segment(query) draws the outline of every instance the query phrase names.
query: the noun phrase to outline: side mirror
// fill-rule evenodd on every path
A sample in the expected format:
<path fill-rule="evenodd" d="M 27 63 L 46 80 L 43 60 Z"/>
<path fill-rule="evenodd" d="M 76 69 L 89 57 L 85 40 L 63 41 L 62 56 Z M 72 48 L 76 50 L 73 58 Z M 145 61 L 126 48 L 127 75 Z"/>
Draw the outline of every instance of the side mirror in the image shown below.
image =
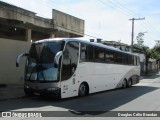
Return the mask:
<path fill-rule="evenodd" d="M 16 67 L 19 67 L 19 62 L 22 57 L 27 57 L 28 55 L 28 53 L 23 53 L 19 55 L 18 54 L 16 61 Z"/>
<path fill-rule="evenodd" d="M 63 52 L 61 51 L 59 51 L 55 56 L 54 60 L 54 64 L 57 66 L 59 66 L 59 62 L 60 58 L 61 57 Z"/>

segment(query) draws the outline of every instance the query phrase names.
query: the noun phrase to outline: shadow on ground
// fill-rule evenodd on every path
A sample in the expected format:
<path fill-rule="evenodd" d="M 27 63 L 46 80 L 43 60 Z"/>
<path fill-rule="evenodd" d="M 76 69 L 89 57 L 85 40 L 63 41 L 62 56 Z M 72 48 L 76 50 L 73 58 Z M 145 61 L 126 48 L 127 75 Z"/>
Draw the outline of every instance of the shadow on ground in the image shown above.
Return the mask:
<path fill-rule="evenodd" d="M 159 88 L 154 87 L 144 86 L 133 86 L 133 87 L 125 89 L 119 89 L 107 91 L 89 95 L 85 97 L 79 98 L 78 97 L 60 100 L 56 100 L 44 98 L 35 97 L 31 98 L 26 98 L 18 99 L 3 101 L 0 102 L 0 111 L 8 111 L 20 109 L 23 111 L 25 110 L 32 111 L 36 110 L 41 111 L 57 111 L 55 112 L 47 112 L 43 113 L 44 115 L 61 116 L 65 117 L 66 116 L 96 116 L 100 116 L 107 113 L 107 112 L 112 110 L 127 103 L 132 101 L 137 98 L 143 95 L 158 89 Z M 66 112 L 63 111 L 66 110 Z"/>

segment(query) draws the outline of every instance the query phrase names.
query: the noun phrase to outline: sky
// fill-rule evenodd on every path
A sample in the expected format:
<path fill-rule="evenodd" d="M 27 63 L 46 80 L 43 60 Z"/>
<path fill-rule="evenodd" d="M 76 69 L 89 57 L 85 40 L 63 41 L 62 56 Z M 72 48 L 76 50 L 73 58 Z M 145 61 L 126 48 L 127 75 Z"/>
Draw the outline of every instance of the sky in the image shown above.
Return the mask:
<path fill-rule="evenodd" d="M 111 41 L 121 41 L 122 43 L 131 44 L 132 21 L 128 19 L 136 18 L 136 19 L 145 17 L 145 20 L 135 20 L 134 29 L 134 43 L 138 43 L 137 42 L 136 38 L 139 32 L 145 32 L 143 37 L 144 41 L 144 45 L 149 46 L 151 49 L 156 44 L 155 40 L 160 40 L 160 0 L 29 0 L 0 0 L 9 3 L 28 10 L 35 12 L 39 16 L 47 18 L 52 18 L 52 9 L 56 9 L 81 19 L 85 20 L 85 34 L 84 39 L 100 38 L 104 40 Z"/>

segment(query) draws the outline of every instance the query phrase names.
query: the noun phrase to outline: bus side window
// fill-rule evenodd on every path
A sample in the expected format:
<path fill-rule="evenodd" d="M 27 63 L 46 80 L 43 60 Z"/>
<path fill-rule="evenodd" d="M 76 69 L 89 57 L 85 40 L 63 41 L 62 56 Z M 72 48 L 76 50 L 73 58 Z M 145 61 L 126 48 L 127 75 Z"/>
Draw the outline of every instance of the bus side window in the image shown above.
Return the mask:
<path fill-rule="evenodd" d="M 128 65 L 133 65 L 133 59 L 131 58 L 134 58 L 130 55 L 128 55 Z"/>
<path fill-rule="evenodd" d="M 135 55 L 134 58 L 134 65 L 137 65 L 137 60 Z"/>
<path fill-rule="evenodd" d="M 94 49 L 95 56 L 94 61 L 97 62 L 101 63 L 104 62 L 104 49 L 103 49 L 96 47 Z"/>
<path fill-rule="evenodd" d="M 136 57 L 137 61 L 137 64 L 139 67 L 140 63 L 140 58 L 138 57 Z"/>
<path fill-rule="evenodd" d="M 115 55 L 115 63 L 120 64 L 122 64 L 122 57 L 121 53 L 118 53 L 118 51 Z"/>
<path fill-rule="evenodd" d="M 80 58 L 80 62 L 88 61 L 87 60 L 87 48 L 86 44 L 81 43 L 81 49 Z"/>
<path fill-rule="evenodd" d="M 123 61 L 125 62 L 123 62 L 126 66 L 128 63 L 128 57 L 125 53 L 124 56 Z"/>
<path fill-rule="evenodd" d="M 105 62 L 108 63 L 114 63 L 114 52 L 107 50 L 105 52 Z"/>
<path fill-rule="evenodd" d="M 93 62 L 93 46 L 82 43 L 81 44 L 81 51 L 80 58 L 80 62 Z"/>
<path fill-rule="evenodd" d="M 129 64 L 128 63 L 128 56 L 125 54 L 123 54 L 122 57 L 122 63 L 125 65 Z"/>
<path fill-rule="evenodd" d="M 89 62 L 93 62 L 94 60 L 94 56 L 93 51 L 94 47 L 90 45 L 87 45 L 87 59 Z"/>
<path fill-rule="evenodd" d="M 134 56 L 132 56 L 132 65 L 135 65 L 134 60 L 135 62 L 134 57 Z"/>

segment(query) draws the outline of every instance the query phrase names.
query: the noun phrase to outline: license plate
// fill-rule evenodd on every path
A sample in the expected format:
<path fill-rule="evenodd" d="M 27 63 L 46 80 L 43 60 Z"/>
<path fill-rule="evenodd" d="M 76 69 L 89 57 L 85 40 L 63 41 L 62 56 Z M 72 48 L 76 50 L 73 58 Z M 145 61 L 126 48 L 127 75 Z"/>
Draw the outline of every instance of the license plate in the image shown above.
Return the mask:
<path fill-rule="evenodd" d="M 33 94 L 39 96 L 41 94 L 36 92 Z"/>

